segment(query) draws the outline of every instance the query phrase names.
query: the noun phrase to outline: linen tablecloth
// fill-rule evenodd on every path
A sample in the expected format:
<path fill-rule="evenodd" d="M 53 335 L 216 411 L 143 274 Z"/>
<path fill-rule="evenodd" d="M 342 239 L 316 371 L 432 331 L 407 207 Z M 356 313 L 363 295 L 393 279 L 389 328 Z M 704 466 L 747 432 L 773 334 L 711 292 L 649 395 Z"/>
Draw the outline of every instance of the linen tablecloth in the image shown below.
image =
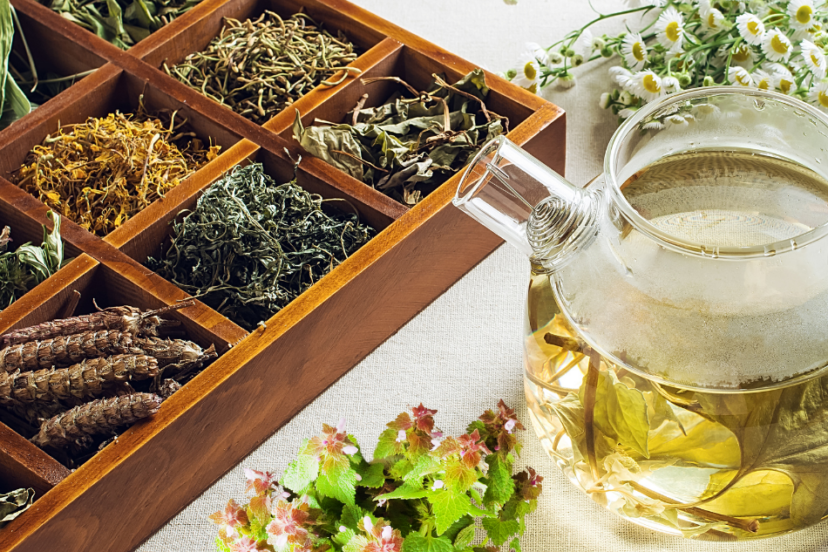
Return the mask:
<path fill-rule="evenodd" d="M 437 423 L 447 434 L 460 434 L 471 420 L 503 398 L 528 426 L 528 416 L 523 392 L 521 346 L 528 261 L 506 244 L 491 255 L 317 399 L 138 548 L 139 552 L 214 551 L 217 528 L 206 516 L 222 508 L 230 497 L 243 501 L 244 467 L 281 473 L 297 451 L 302 440 L 320 432 L 322 423 L 335 424 L 342 416 L 369 458 L 379 432 L 400 412 L 421 403 L 438 410 Z M 723 544 L 689 541 L 654 533 L 621 519 L 596 504 L 569 482 L 543 451 L 530 426 L 520 437 L 525 446 L 521 464 L 532 466 L 545 477 L 537 511 L 529 517 L 522 546 L 525 552 L 587 551 L 602 552 L 742 552 L 828 552 L 828 523 L 784 537 L 744 544 Z M 596 16 L 586 0 L 520 0 L 514 7 L 497 0 L 351 0 L 365 8 L 491 71 L 503 71 L 515 63 L 527 40 L 548 45 Z M 598 96 L 607 86 L 606 69 L 613 63 L 604 61 L 576 70 L 578 85 L 570 90 L 551 89 L 543 94 L 567 111 L 567 177 L 581 185 L 601 172 L 605 147 L 616 126 L 614 116 L 598 107 Z M 620 0 L 595 0 L 592 5 L 605 12 L 621 10 L 625 4 Z M 623 21 L 602 22 L 607 30 L 623 31 Z"/>

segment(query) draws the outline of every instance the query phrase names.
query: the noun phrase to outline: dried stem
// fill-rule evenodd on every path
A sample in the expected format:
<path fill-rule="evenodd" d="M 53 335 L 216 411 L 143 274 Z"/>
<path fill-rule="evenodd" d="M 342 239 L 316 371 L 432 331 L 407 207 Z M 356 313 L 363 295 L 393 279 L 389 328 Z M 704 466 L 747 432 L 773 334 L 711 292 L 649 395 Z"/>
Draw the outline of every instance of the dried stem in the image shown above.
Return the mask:
<path fill-rule="evenodd" d="M 599 378 L 599 368 L 600 358 L 596 351 L 589 350 L 588 355 L 590 360 L 585 382 L 584 397 L 584 411 L 585 435 L 588 463 L 592 472 L 593 480 L 597 482 L 600 478 L 595 450 L 594 413 L 598 382 Z"/>

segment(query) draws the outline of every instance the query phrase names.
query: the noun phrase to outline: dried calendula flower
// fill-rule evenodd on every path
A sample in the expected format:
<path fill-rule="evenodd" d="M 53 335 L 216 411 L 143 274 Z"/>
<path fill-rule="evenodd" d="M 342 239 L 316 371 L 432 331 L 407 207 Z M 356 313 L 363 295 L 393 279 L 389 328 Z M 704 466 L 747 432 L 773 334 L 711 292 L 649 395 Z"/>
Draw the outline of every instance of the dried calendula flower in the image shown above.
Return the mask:
<path fill-rule="evenodd" d="M 141 100 L 136 114 L 112 113 L 103 118 L 90 118 L 83 123 L 61 127 L 57 133 L 48 136 L 28 154 L 23 166 L 13 175 L 14 182 L 61 214 L 94 233 L 103 236 L 116 229 L 137 213 L 165 194 L 198 169 L 218 155 L 219 146 L 206 146 L 191 132 L 182 130 L 188 120 L 175 112 L 162 112 L 150 117 Z"/>

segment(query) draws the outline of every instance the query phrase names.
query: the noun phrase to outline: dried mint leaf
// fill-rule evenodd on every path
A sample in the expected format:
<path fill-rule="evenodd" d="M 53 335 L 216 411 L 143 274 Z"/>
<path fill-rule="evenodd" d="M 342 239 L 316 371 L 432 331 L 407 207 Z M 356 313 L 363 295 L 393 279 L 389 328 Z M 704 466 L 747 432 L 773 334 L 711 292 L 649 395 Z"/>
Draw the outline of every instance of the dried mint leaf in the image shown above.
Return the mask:
<path fill-rule="evenodd" d="M 484 102 L 489 90 L 482 70 L 476 69 L 451 86 L 440 75 L 433 75 L 434 80 L 427 90 L 420 92 L 396 77 L 362 80 L 367 84 L 380 80 L 394 80 L 401 84 L 408 94 L 397 93 L 379 107 L 363 108 L 365 97 L 347 117 L 348 123 L 304 126 L 297 110 L 293 129 L 294 137 L 306 151 L 404 204 L 414 205 L 466 165 L 483 144 L 504 132 L 508 123 L 506 119 L 486 109 Z"/>

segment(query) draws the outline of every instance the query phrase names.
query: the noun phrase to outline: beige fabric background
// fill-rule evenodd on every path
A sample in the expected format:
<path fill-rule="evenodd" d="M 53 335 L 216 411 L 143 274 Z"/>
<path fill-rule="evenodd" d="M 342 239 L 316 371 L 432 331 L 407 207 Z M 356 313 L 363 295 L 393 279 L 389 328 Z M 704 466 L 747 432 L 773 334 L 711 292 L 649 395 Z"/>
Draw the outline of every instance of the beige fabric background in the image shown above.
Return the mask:
<path fill-rule="evenodd" d="M 318 433 L 323 422 L 335 423 L 344 415 L 349 429 L 364 446 L 373 443 L 385 424 L 401 411 L 420 402 L 439 411 L 436 421 L 445 432 L 458 433 L 486 408 L 494 406 L 500 397 L 516 408 L 521 419 L 528 422 L 522 386 L 520 343 L 528 264 L 519 254 L 504 245 L 397 333 L 137 549 L 141 552 L 212 551 L 217 528 L 206 517 L 224 506 L 229 498 L 243 499 L 243 467 L 281 472 L 298 449 L 302 439 Z M 527 40 L 548 44 L 594 17 L 586 0 L 519 0 L 518 6 L 508 6 L 499 0 L 352 0 L 368 9 L 492 71 L 502 71 L 514 61 Z M 617 518 L 577 491 L 545 454 L 530 428 L 521 435 L 525 445 L 523 460 L 546 477 L 538 511 L 529 519 L 522 549 L 528 552 L 591 551 L 600 552 L 702 552 L 706 551 L 805 552 L 828 552 L 828 523 L 788 536 L 745 544 L 700 543 L 659 535 Z M 600 172 L 604 149 L 616 125 L 611 115 L 596 106 L 609 65 L 605 63 L 578 73 L 579 84 L 569 91 L 551 90 L 547 97 L 568 111 L 568 137 L 567 176 L 581 185 Z M 595 7 L 607 11 L 623 7 L 621 0 L 594 0 Z M 621 31 L 621 21 L 608 26 Z"/>

